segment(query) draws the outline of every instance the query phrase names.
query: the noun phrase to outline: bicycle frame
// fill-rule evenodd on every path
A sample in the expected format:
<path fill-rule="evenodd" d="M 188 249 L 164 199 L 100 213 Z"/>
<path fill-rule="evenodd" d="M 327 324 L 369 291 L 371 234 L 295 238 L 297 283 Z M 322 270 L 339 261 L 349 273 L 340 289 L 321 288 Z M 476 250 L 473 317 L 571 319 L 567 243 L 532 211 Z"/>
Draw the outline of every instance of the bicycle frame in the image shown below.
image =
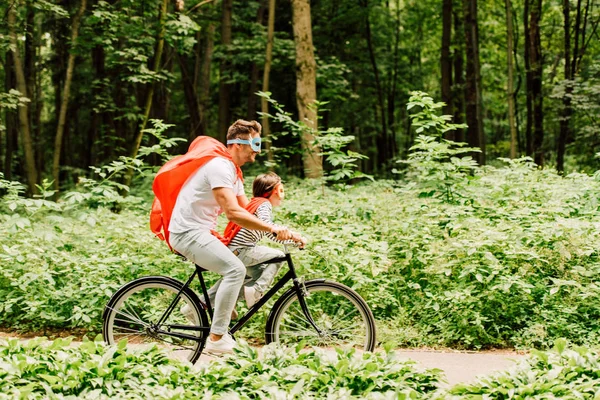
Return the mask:
<path fill-rule="evenodd" d="M 274 258 L 258 265 L 286 262 L 288 266 L 288 270 L 264 296 L 255 304 L 230 328 L 229 333 L 232 335 L 245 325 L 250 318 L 290 281 L 293 283 L 293 288 L 298 295 L 299 302 L 302 310 L 307 320 L 320 335 L 322 332 L 314 321 L 309 311 L 304 298 L 305 292 L 303 284 L 297 276 L 290 253 L 286 251 L 285 256 Z M 169 335 L 175 337 L 197 341 L 203 339 L 193 336 L 174 332 L 166 331 L 159 328 L 168 317 L 179 301 L 182 292 L 187 289 L 197 274 L 205 298 L 206 304 L 202 303 L 206 308 L 210 317 L 211 323 L 213 318 L 213 309 L 207 295 L 207 289 L 202 273 L 207 270 L 196 264 L 196 269 L 180 290 L 156 325 L 158 333 Z M 169 328 L 174 328 L 182 330 L 187 330 L 202 331 L 208 334 L 211 327 L 179 325 L 170 325 Z"/>

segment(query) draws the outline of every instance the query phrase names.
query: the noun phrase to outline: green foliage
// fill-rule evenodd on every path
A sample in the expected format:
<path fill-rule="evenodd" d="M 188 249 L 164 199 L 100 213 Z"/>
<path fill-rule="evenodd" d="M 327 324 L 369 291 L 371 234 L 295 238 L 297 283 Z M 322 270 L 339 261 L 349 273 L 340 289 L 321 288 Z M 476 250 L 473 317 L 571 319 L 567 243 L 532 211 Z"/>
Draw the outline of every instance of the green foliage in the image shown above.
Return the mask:
<path fill-rule="evenodd" d="M 466 124 L 449 124 L 453 116 L 447 115 L 438 116 L 437 112 L 446 104 L 442 102 L 434 102 L 432 98 L 427 93 L 419 91 L 413 91 L 406 107 L 409 111 L 415 107 L 420 108 L 417 112 L 410 115 L 412 125 L 416 128 L 416 134 L 428 133 L 427 134 L 439 137 L 449 131 L 466 128 Z"/>
<path fill-rule="evenodd" d="M 434 197 L 439 198 L 448 203 L 458 203 L 470 200 L 465 195 L 465 187 L 473 178 L 473 173 L 478 164 L 471 156 L 457 157 L 459 155 L 480 150 L 476 148 L 465 147 L 466 143 L 458 143 L 443 139 L 437 139 L 431 136 L 420 135 L 416 140 L 416 144 L 411 149 L 408 160 L 397 161 L 408 165 L 407 177 L 413 179 L 422 191 L 419 195 L 423 197 Z"/>
<path fill-rule="evenodd" d="M 457 204 L 423 196 L 420 183 L 379 181 L 351 187 L 341 193 L 311 181 L 287 181 L 286 200 L 276 214 L 276 220 L 304 234 L 309 240 L 309 250 L 293 254 L 299 273 L 307 278 L 324 277 L 345 283 L 360 293 L 371 307 L 385 340 L 400 345 L 419 345 L 476 348 L 495 346 L 548 347 L 557 337 L 565 337 L 577 344 L 591 344 L 600 341 L 600 294 L 598 261 L 600 210 L 600 181 L 580 173 L 562 177 L 551 171 L 537 169 L 531 162 L 514 160 L 499 168 L 475 169 L 475 178 L 461 189 L 465 200 Z M 35 203 L 24 205 L 19 184 L 0 181 L 5 194 L 0 203 L 0 230 L 7 233 L 0 238 L 0 298 L 4 299 L 0 316 L 0 326 L 13 329 L 84 328 L 98 332 L 102 309 L 109 297 L 121 284 L 144 275 L 168 275 L 184 281 L 192 267 L 176 259 L 148 229 L 148 200 L 134 206 L 126 204 L 118 215 L 98 203 L 96 208 L 87 208 L 85 203 L 58 202 L 59 209 Z M 264 327 L 260 320 L 240 333 L 260 341 Z"/>
<path fill-rule="evenodd" d="M 312 399 L 325 398 L 338 399 L 353 398 L 374 399 L 389 398 L 414 399 L 423 398 L 436 390 L 439 382 L 439 370 L 418 371 L 412 361 L 399 361 L 393 353 L 366 353 L 359 355 L 352 351 L 327 354 L 321 350 L 302 351 L 277 347 L 272 345 L 264 347 L 260 352 L 242 344 L 234 355 L 193 367 L 189 364 L 171 359 L 156 347 L 125 350 L 125 342 L 109 347 L 99 342 L 86 341 L 74 348 L 68 339 L 58 339 L 51 343 L 37 339 L 24 343 L 14 340 L 0 341 L 0 399 L 17 398 L 38 399 L 51 397 L 74 396 L 81 398 L 107 399 L 111 398 L 212 399 L 295 398 Z"/>
<path fill-rule="evenodd" d="M 443 139 L 443 134 L 449 131 L 467 127 L 463 124 L 450 124 L 451 116 L 447 115 L 438 116 L 437 111 L 445 105 L 441 102 L 435 104 L 432 98 L 423 92 L 411 92 L 411 97 L 407 106 L 408 111 L 418 106 L 419 110 L 411 115 L 412 123 L 419 135 L 410 149 L 408 160 L 401 160 L 397 162 L 409 165 L 407 177 L 417 183 L 422 191 L 419 196 L 439 198 L 448 203 L 458 203 L 467 200 L 464 194 L 464 188 L 472 178 L 472 173 L 478 164 L 471 156 L 457 157 L 468 153 L 481 152 L 479 148 L 466 147 L 467 143 L 460 143 Z M 397 169 L 392 171 L 398 173 Z"/>
<path fill-rule="evenodd" d="M 141 199 L 130 196 L 123 196 L 122 193 L 129 191 L 129 187 L 121 183 L 120 180 L 128 170 L 133 169 L 140 179 L 153 175 L 156 169 L 143 162 L 149 155 L 156 155 L 165 162 L 171 157 L 166 150 L 173 147 L 179 142 L 186 141 L 181 138 L 166 138 L 164 132 L 173 125 L 166 124 L 160 120 L 153 119 L 149 121 L 153 127 L 142 131 L 155 139 L 159 142 L 151 146 L 141 146 L 135 158 L 122 156 L 108 164 L 100 167 L 89 167 L 99 179 L 80 177 L 79 184 L 80 189 L 67 192 L 64 197 L 67 204 L 74 204 L 84 202 L 90 206 L 101 205 L 112 205 L 129 203 L 135 205 Z"/>
<path fill-rule="evenodd" d="M 71 338 L 48 341 L 38 338 L 25 342 L 14 339 L 0 341 L 0 399 L 88 398 L 93 399 L 128 398 L 185 399 L 244 399 L 265 398 L 288 399 L 296 398 L 309 399 L 460 399 L 488 398 L 501 399 L 559 398 L 578 399 L 596 399 L 600 385 L 600 367 L 598 354 L 587 349 L 568 346 L 566 340 L 557 340 L 553 350 L 548 352 L 534 351 L 510 370 L 479 378 L 474 384 L 459 384 L 447 389 L 441 388 L 441 370 L 419 370 L 413 361 L 400 360 L 393 351 L 357 354 L 352 351 L 326 352 L 320 349 L 302 350 L 269 345 L 258 350 L 241 343 L 234 354 L 195 366 L 175 359 L 154 346 L 127 347 L 124 341 L 114 346 L 107 346 L 101 342 L 84 339 L 83 343 L 72 343 Z"/>
<path fill-rule="evenodd" d="M 267 114 L 267 117 L 282 125 L 284 130 L 280 134 L 284 136 L 290 134 L 302 141 L 305 133 L 309 132 L 314 138 L 312 145 L 321 149 L 320 155 L 324 156 L 325 161 L 329 164 L 331 168 L 326 170 L 326 180 L 338 183 L 342 183 L 351 179 L 362 178 L 374 179 L 372 177 L 357 170 L 358 166 L 357 161 L 361 159 L 366 159 L 367 157 L 354 151 L 344 148 L 354 141 L 355 137 L 351 135 L 343 135 L 343 129 L 330 127 L 326 130 L 316 130 L 307 125 L 304 121 L 296 121 L 292 118 L 292 114 L 285 111 L 282 106 L 276 100 L 272 99 L 270 93 L 258 92 L 257 94 L 268 101 L 275 110 L 275 115 Z M 289 151 L 286 149 L 280 149 L 271 147 L 276 157 L 285 157 L 298 152 L 298 150 Z M 316 101 L 312 106 L 318 109 L 323 107 L 326 103 Z M 271 134 L 270 140 L 277 139 L 277 134 Z"/>

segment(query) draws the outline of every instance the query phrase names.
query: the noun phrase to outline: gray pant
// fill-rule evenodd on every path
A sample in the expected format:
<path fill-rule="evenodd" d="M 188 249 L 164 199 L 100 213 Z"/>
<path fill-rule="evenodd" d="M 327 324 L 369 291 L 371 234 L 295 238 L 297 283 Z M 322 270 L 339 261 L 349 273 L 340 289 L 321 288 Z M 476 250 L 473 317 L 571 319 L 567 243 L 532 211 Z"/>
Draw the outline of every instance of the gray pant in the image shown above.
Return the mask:
<path fill-rule="evenodd" d="M 281 267 L 282 263 L 266 264 L 260 264 L 276 257 L 284 257 L 285 255 L 282 251 L 265 246 L 257 246 L 251 247 L 231 248 L 231 251 L 238 250 L 238 258 L 243 262 L 246 267 L 246 278 L 243 285 L 250 287 L 254 286 L 257 291 L 262 293 L 266 292 L 272 283 L 277 273 Z M 219 279 L 208 291 L 208 295 L 212 305 L 214 303 L 216 295 L 223 279 Z M 238 299 L 243 299 L 243 286 L 238 295 Z"/>
<path fill-rule="evenodd" d="M 208 231 L 190 231 L 183 233 L 170 233 L 170 243 L 173 248 L 192 262 L 208 270 L 223 275 L 221 282 L 214 295 L 214 313 L 211 328 L 211 334 L 222 335 L 227 333 L 231 318 L 231 314 L 234 308 L 246 274 L 246 268 L 241 260 L 234 255 L 225 245 Z"/>

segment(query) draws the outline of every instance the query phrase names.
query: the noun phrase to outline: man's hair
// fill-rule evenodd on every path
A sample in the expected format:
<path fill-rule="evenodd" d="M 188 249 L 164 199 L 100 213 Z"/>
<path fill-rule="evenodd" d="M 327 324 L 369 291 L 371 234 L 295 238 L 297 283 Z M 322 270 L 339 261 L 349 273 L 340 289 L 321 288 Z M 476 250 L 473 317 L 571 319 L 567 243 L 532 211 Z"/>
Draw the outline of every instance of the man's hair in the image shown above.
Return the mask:
<path fill-rule="evenodd" d="M 264 197 L 269 198 L 275 188 L 281 183 L 281 179 L 278 175 L 273 172 L 268 173 L 259 175 L 255 179 L 253 183 L 253 197 Z"/>
<path fill-rule="evenodd" d="M 253 131 L 260 134 L 262 129 L 261 124 L 256 121 L 248 121 L 240 119 L 232 124 L 228 129 L 227 136 L 227 140 L 231 140 L 239 138 L 246 135 L 252 135 Z"/>

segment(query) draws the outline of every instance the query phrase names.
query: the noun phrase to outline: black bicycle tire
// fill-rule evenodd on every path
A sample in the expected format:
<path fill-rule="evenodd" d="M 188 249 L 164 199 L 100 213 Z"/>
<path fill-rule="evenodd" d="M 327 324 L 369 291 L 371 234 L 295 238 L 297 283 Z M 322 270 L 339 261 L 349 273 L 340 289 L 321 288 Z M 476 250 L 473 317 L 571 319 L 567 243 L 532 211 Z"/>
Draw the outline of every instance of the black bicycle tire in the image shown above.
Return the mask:
<path fill-rule="evenodd" d="M 368 305 L 362 297 L 352 289 L 345 285 L 334 281 L 328 281 L 321 279 L 306 281 L 304 285 L 308 291 L 320 287 L 328 287 L 337 289 L 355 301 L 354 304 L 361 308 L 366 318 L 367 328 L 369 332 L 369 340 L 364 350 L 369 351 L 374 351 L 376 344 L 376 329 L 374 316 Z M 280 313 L 284 311 L 284 307 L 293 297 L 297 297 L 298 294 L 295 288 L 291 288 L 280 297 L 273 306 L 267 320 L 265 328 L 265 340 L 267 344 L 271 343 L 276 341 L 275 333 L 277 329 L 275 325 Z"/>
<path fill-rule="evenodd" d="M 110 299 L 105 308 L 103 314 L 103 326 L 102 331 L 104 341 L 111 345 L 116 343 L 110 343 L 108 333 L 110 318 L 114 305 L 118 303 L 121 298 L 131 291 L 143 285 L 154 284 L 162 284 L 167 286 L 171 286 L 174 290 L 179 291 L 185 284 L 173 278 L 162 276 L 146 276 L 127 283 L 117 290 Z M 208 327 L 210 326 L 207 315 L 202 303 L 194 291 L 188 287 L 183 292 L 191 301 L 200 318 L 201 326 Z M 189 360 L 192 364 L 196 362 L 201 355 L 205 345 L 207 336 L 205 336 L 204 340 L 200 341 L 198 346 Z"/>

